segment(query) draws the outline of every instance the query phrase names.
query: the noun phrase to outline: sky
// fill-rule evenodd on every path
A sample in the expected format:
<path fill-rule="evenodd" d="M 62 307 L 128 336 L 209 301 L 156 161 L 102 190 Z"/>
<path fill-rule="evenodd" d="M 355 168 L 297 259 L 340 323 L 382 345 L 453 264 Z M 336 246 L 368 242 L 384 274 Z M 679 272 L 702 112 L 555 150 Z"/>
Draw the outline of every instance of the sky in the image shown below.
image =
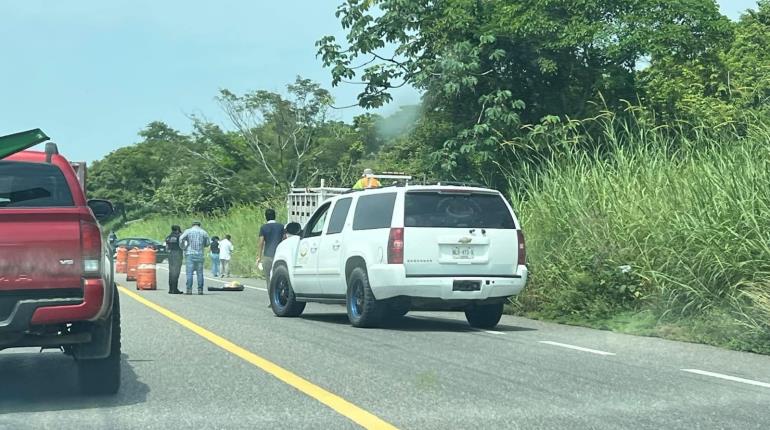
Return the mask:
<path fill-rule="evenodd" d="M 215 100 L 219 89 L 226 88 L 237 93 L 260 89 L 282 92 L 297 75 L 312 79 L 331 89 L 338 106 L 354 104 L 358 88 L 352 84 L 331 88 L 330 74 L 316 57 L 315 41 L 326 34 L 345 35 L 333 13 L 341 0 L 220 0 L 216 2 L 181 0 L 26 0 L 22 1 L 0 0 L 0 135 L 39 127 L 58 143 L 60 151 L 72 161 L 93 161 L 120 147 L 139 141 L 138 132 L 151 121 L 160 120 L 183 132 L 190 132 L 190 115 L 197 115 L 228 128 L 226 120 Z M 385 115 L 394 112 L 398 106 L 417 103 L 420 95 L 412 89 L 404 88 L 394 93 L 394 101 L 379 111 Z M 756 6 L 756 0 L 719 0 L 722 13 L 736 20 L 742 11 Z M 335 119 L 348 120 L 364 111 L 359 108 L 332 111 Z"/>

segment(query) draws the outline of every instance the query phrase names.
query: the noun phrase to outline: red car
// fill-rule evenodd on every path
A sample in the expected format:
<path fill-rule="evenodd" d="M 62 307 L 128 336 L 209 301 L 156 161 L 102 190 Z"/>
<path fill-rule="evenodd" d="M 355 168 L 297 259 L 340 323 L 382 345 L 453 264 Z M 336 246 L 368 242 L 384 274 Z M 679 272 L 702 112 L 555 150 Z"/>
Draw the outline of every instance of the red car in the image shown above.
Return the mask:
<path fill-rule="evenodd" d="M 17 151 L 48 139 L 39 129 L 0 138 L 0 172 L 0 349 L 27 347 L 58 348 L 77 360 L 80 386 L 88 394 L 110 394 L 118 391 L 120 384 L 120 318 L 119 299 L 114 280 L 113 259 L 104 240 L 99 222 L 113 214 L 112 204 L 104 200 L 86 200 L 84 189 L 85 172 L 76 172 L 72 164 L 59 154 L 55 144 L 48 142 L 45 151 Z"/>

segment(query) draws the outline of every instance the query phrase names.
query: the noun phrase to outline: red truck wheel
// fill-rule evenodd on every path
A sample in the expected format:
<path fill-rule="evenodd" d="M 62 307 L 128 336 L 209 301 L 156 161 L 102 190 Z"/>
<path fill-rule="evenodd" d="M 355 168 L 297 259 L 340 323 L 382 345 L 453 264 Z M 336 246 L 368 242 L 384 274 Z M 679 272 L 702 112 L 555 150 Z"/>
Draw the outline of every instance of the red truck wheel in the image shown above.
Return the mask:
<path fill-rule="evenodd" d="M 112 331 L 110 351 L 110 355 L 102 359 L 77 360 L 79 381 L 81 391 L 85 394 L 92 395 L 108 395 L 117 393 L 120 387 L 121 371 L 121 337 L 120 308 L 118 292 L 115 291 L 112 314 Z"/>

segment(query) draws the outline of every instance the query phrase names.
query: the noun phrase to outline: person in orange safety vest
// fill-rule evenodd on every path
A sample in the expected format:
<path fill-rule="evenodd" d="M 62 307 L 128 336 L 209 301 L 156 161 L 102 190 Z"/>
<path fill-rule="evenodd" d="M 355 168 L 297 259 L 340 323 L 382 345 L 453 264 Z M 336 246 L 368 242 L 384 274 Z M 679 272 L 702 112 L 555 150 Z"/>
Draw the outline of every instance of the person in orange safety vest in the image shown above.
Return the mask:
<path fill-rule="evenodd" d="M 353 187 L 354 190 L 359 190 L 371 188 L 376 188 L 381 186 L 381 185 L 378 179 L 374 177 L 373 169 L 366 168 L 364 171 L 361 178 L 356 183 Z"/>

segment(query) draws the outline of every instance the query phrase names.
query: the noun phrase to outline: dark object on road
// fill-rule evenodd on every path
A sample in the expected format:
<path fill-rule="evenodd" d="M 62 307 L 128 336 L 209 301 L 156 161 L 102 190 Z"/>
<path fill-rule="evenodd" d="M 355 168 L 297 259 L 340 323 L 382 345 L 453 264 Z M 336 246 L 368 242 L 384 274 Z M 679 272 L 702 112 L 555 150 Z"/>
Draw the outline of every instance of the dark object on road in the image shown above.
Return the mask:
<path fill-rule="evenodd" d="M 147 238 L 137 238 L 123 238 L 116 241 L 114 247 L 116 248 L 122 246 L 128 249 L 139 248 L 137 249 L 151 248 L 157 251 L 156 257 L 158 263 L 162 263 L 169 258 L 169 253 L 166 245 L 159 241 Z"/>
<path fill-rule="evenodd" d="M 76 359 L 81 390 L 88 394 L 115 394 L 120 386 L 121 337 L 119 299 L 114 279 L 114 264 L 111 249 L 103 240 L 99 223 L 112 216 L 113 208 L 110 202 L 103 200 L 86 200 L 82 182 L 69 162 L 59 154 L 55 144 L 48 142 L 45 152 L 33 151 L 18 152 L 0 160 L 0 245 L 3 250 L 0 268 L 0 349 L 22 347 L 61 348 Z M 8 154 L 5 138 L 0 138 L 3 158 Z M 39 134 L 32 133 L 32 138 L 46 140 L 45 135 L 38 130 Z M 26 147 L 17 143 L 15 152 Z"/>
<path fill-rule="evenodd" d="M 244 291 L 244 286 L 238 282 L 234 281 L 227 284 L 223 287 L 213 287 L 211 286 L 207 287 L 208 291 Z"/>

